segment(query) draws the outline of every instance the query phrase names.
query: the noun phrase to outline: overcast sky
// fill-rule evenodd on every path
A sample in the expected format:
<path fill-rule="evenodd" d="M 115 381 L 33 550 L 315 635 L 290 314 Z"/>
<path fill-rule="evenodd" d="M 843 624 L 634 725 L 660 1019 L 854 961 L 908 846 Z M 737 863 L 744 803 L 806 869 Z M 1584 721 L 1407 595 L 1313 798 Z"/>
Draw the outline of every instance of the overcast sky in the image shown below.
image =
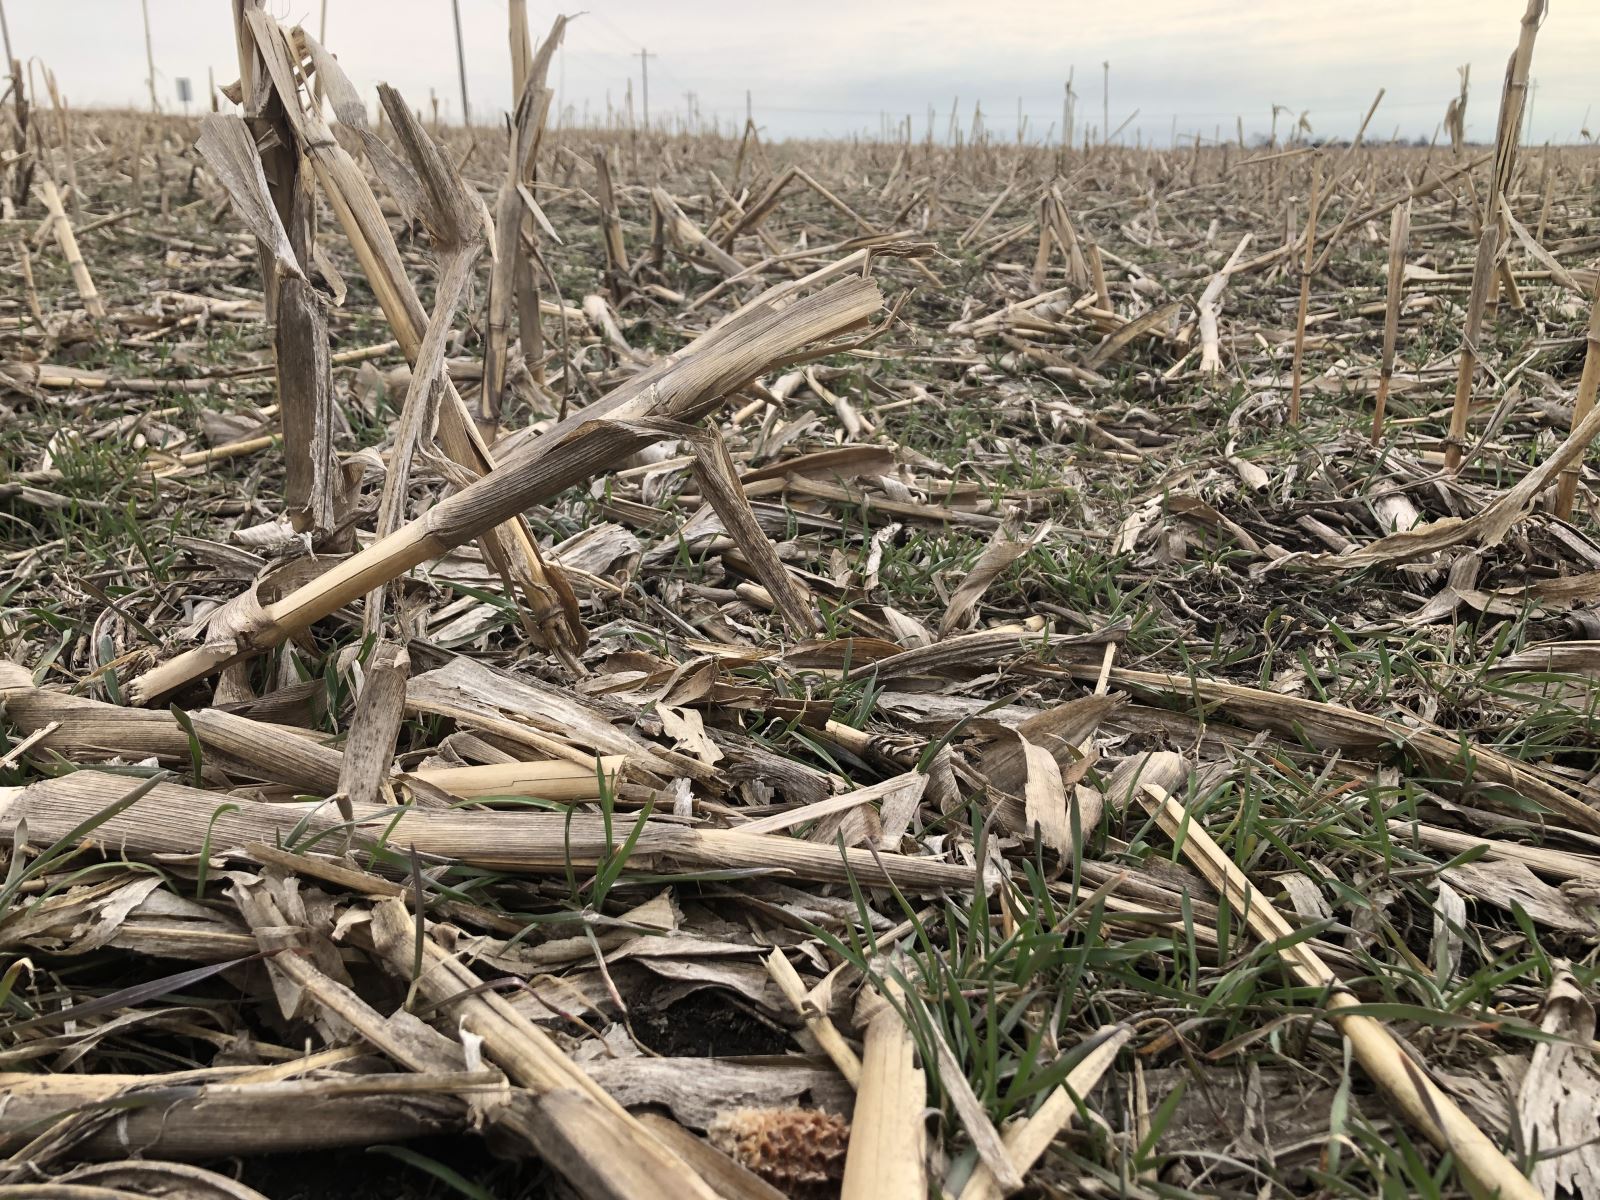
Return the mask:
<path fill-rule="evenodd" d="M 806 3 L 721 0 L 584 0 L 550 79 L 576 118 L 604 119 L 608 100 L 620 109 L 630 79 L 639 104 L 639 49 L 648 47 L 651 115 L 683 114 L 693 91 L 704 120 L 742 121 L 748 88 L 756 120 L 772 137 L 878 133 L 881 113 L 912 118 L 916 137 L 925 135 L 929 104 L 936 106 L 935 133 L 942 138 L 956 97 L 964 127 L 980 101 L 991 132 L 1015 136 L 1019 99 L 1031 139 L 1059 136 L 1064 81 L 1073 70 L 1078 125 L 1102 123 L 1102 61 L 1110 61 L 1110 126 L 1139 111 L 1122 137 L 1166 144 L 1172 132 L 1233 135 L 1238 114 L 1251 134 L 1268 128 L 1273 104 L 1306 111 L 1317 135 L 1350 135 L 1380 86 L 1388 90 L 1368 136 L 1432 136 L 1458 83 L 1457 66 L 1471 63 L 1468 138 L 1491 139 L 1506 60 L 1515 45 L 1525 0 L 1125 0 L 876 0 L 810 0 Z M 13 53 L 47 64 L 74 106 L 149 104 L 139 0 L 10 0 L 7 9 Z M 365 93 L 387 81 L 425 111 L 431 87 L 449 119 L 461 118 L 450 0 L 327 0 L 327 43 Z M 1533 58 L 1532 141 L 1576 141 L 1600 85 L 1600 0 L 1552 0 Z M 202 103 L 209 68 L 220 84 L 237 77 L 229 0 L 148 0 L 160 102 L 176 109 L 176 78 L 189 77 Z M 509 106 L 510 81 L 505 0 L 460 0 L 471 109 L 479 121 Z M 273 15 L 316 32 L 323 0 L 267 0 Z M 530 22 L 541 36 L 559 7 L 530 0 Z"/>

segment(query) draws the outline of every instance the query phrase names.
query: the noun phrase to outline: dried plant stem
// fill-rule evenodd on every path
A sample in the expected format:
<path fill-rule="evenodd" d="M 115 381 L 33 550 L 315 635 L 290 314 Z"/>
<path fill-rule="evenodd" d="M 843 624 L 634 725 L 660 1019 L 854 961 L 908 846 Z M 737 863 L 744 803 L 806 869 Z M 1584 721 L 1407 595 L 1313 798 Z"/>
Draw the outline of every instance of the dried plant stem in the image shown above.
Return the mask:
<path fill-rule="evenodd" d="M 412 989 L 437 1005 L 450 1005 L 463 1027 L 479 1033 L 491 1057 L 529 1091 L 519 1094 L 503 1087 L 504 1077 L 492 1070 L 475 1073 L 477 1086 L 502 1087 L 480 1099 L 478 1113 L 527 1146 L 569 1180 L 577 1194 L 593 1200 L 620 1200 L 638 1194 L 639 1183 L 659 1173 L 659 1194 L 691 1200 L 708 1200 L 714 1194 L 684 1163 L 669 1152 L 602 1091 L 549 1037 L 510 1008 L 474 995 L 470 971 L 444 953 L 406 911 L 401 900 L 379 902 L 374 911 L 374 946 L 395 974 L 411 978 Z M 406 1012 L 386 1018 L 348 987 L 319 968 L 312 955 L 278 954 L 270 966 L 285 1017 L 310 1000 L 317 1011 L 334 1017 L 406 1069 L 424 1075 L 459 1074 L 460 1048 Z M 264 951 L 299 950 L 302 942 L 265 884 L 239 882 L 233 894 Z M 574 1157 L 571 1152 L 575 1135 L 607 1144 L 607 1155 Z"/>
<path fill-rule="evenodd" d="M 1222 370 L 1218 318 L 1221 297 L 1231 274 L 1236 268 L 1240 257 L 1251 241 L 1253 234 L 1245 233 L 1227 261 L 1209 281 L 1197 304 L 1197 324 L 1202 346 L 1201 371 L 1214 374 Z M 1096 277 L 1103 279 L 1103 273 L 1096 271 Z"/>
<path fill-rule="evenodd" d="M 1478 357 L 1478 345 L 1482 330 L 1484 313 L 1493 276 L 1493 264 L 1499 240 L 1497 226 L 1493 221 L 1486 221 L 1479 239 L 1460 350 L 1456 388 L 1449 429 L 1445 444 L 1445 464 L 1448 471 L 1457 472 L 1461 466 L 1470 408 L 1472 388 Z"/>
<path fill-rule="evenodd" d="M 1411 205 L 1409 201 L 1394 210 L 1391 220 L 1383 349 L 1370 443 L 1376 446 L 1381 442 L 1386 404 L 1391 385 L 1396 348 L 1400 311 L 1403 299 L 1405 254 L 1409 237 Z"/>
<path fill-rule="evenodd" d="M 1509 194 L 1516 171 L 1517 153 L 1523 130 L 1523 115 L 1527 101 L 1532 53 L 1537 32 L 1546 10 L 1548 0 L 1529 0 L 1520 24 L 1518 44 L 1508 65 L 1497 135 L 1495 191 L 1490 211 L 1497 217 L 1499 241 L 1505 245 L 1509 236 Z M 1520 311 L 1525 307 L 1509 260 L 1502 256 L 1497 263 L 1489 301 L 1491 308 L 1497 303 L 1499 287 L 1503 284 L 1511 299 L 1513 308 Z"/>
<path fill-rule="evenodd" d="M 599 768 L 565 760 L 525 761 L 453 768 L 421 768 L 411 773 L 418 779 L 464 799 L 504 796 L 532 796 L 555 801 L 594 800 L 600 796 L 602 775 L 607 787 L 614 787 L 625 756 L 607 755 L 597 760 Z"/>
<path fill-rule="evenodd" d="M 780 947 L 773 950 L 766 960 L 767 971 L 776 985 L 801 1018 L 818 1044 L 833 1062 L 847 1082 L 858 1087 L 861 1075 L 861 1061 L 825 1012 L 820 1011 L 808 995 L 800 978 Z"/>
<path fill-rule="evenodd" d="M 1104 1026 L 1091 1036 L 1097 1042 L 1032 1116 L 1011 1126 L 1004 1135 L 1007 1152 L 1019 1172 L 1027 1172 L 1078 1112 L 1080 1103 L 1094 1088 L 1134 1032 L 1129 1025 Z M 987 1166 L 979 1161 L 958 1200 L 1000 1200 L 1002 1191 Z"/>
<path fill-rule="evenodd" d="M 1091 241 L 1087 256 L 1098 304 L 1103 311 L 1115 311 L 1106 280 L 1102 256 L 1098 246 Z"/>
<path fill-rule="evenodd" d="M 560 1141 L 588 1142 L 588 1152 L 575 1162 L 557 1163 L 563 1173 L 580 1172 L 573 1181 L 582 1195 L 620 1198 L 644 1193 L 634 1190 L 648 1180 L 649 1194 L 688 1200 L 716 1200 L 716 1193 L 569 1058 L 552 1038 L 497 993 L 483 990 L 471 970 L 424 932 L 419 941 L 423 950 L 421 974 L 414 980 L 419 998 L 444 1007 L 464 1029 L 482 1038 L 486 1053 L 517 1083 L 552 1105 L 551 1111 L 536 1111 L 534 1122 L 540 1144 L 556 1135 Z M 411 974 L 414 947 L 419 944 L 413 918 L 399 899 L 375 905 L 373 932 L 376 949 L 399 975 Z"/>
<path fill-rule="evenodd" d="M 369 659 L 365 680 L 353 712 L 344 745 L 344 754 L 337 786 L 346 809 L 357 803 L 370 803 L 392 798 L 388 785 L 399 730 L 403 721 L 406 687 L 410 669 L 409 657 L 404 648 L 388 643 L 378 643 Z"/>
<path fill-rule="evenodd" d="M 1547 0 L 1529 0 L 1521 22 L 1518 44 L 1509 62 L 1498 116 L 1493 178 L 1476 256 L 1449 431 L 1444 448 L 1446 469 L 1454 474 L 1461 469 L 1484 312 L 1492 301 L 1502 264 L 1500 250 L 1508 224 L 1504 218 L 1506 199 L 1514 172 L 1534 41 Z"/>
<path fill-rule="evenodd" d="M 175 465 L 158 460 L 145 465 L 142 469 L 159 479 L 176 475 L 191 467 L 204 465 L 250 454 L 268 447 L 279 441 L 279 434 L 267 434 L 200 450 L 188 452 L 177 457 Z"/>
<path fill-rule="evenodd" d="M 860 324 L 881 306 L 881 296 L 872 281 L 855 276 L 778 310 L 775 295 L 765 304 L 756 302 L 670 359 L 633 378 L 597 408 L 608 411 L 576 414 L 549 430 L 515 457 L 434 506 L 427 513 L 263 609 L 255 629 L 218 644 L 210 644 L 185 652 L 134 680 L 128 691 L 135 703 L 148 704 L 246 654 L 268 648 L 416 565 L 478 536 L 524 509 L 606 469 L 643 446 L 672 434 L 679 426 L 646 424 L 648 418 L 693 419 L 705 413 L 718 399 L 776 362 L 788 360 L 813 342 L 829 338 Z"/>
<path fill-rule="evenodd" d="M 364 847 L 384 840 L 464 863 L 525 874 L 564 874 L 575 868 L 589 869 L 614 851 L 617 844 L 601 815 L 405 809 L 373 805 L 355 807 L 356 842 Z M 837 848 L 779 834 L 761 835 L 648 821 L 634 843 L 634 861 L 642 867 L 657 860 L 716 870 L 766 868 L 797 878 L 841 883 L 853 876 L 867 886 L 894 885 L 920 894 L 944 888 L 971 888 L 974 876 L 972 868 L 923 856 L 851 848 L 842 856 Z M 297 829 L 320 847 L 334 834 L 351 828 L 328 803 L 264 803 L 173 784 L 160 784 L 133 808 L 101 824 L 100 840 L 134 857 L 189 852 L 209 840 L 215 854 L 249 859 L 252 843 L 277 844 Z M 60 837 L 128 793 L 126 778 L 86 769 L 24 788 L 0 788 L 0 842 L 13 841 L 23 820 L 28 837 Z"/>
<path fill-rule="evenodd" d="M 443 377 L 445 345 L 458 308 L 466 292 L 477 255 L 475 245 L 452 251 L 443 262 L 435 294 L 435 308 L 420 348 L 400 416 L 395 424 L 394 441 L 373 531 L 380 540 L 399 527 L 408 500 L 411 466 L 418 452 L 425 449 L 426 426 L 436 410 Z M 384 627 L 387 585 L 382 583 L 367 596 L 363 616 L 363 634 L 376 636 Z"/>
<path fill-rule="evenodd" d="M 1168 836 L 1181 845 L 1184 856 L 1241 912 L 1256 935 L 1268 943 L 1279 943 L 1278 958 L 1301 985 L 1326 990 L 1330 1018 L 1350 1043 L 1358 1061 L 1407 1118 L 1441 1150 L 1451 1154 L 1468 1181 L 1482 1192 L 1506 1200 L 1536 1200 L 1540 1193 L 1475 1123 L 1434 1083 L 1379 1020 L 1363 1015 L 1340 1015 L 1339 1010 L 1358 1007 L 1359 1002 L 1305 940 L 1294 941 L 1295 930 L 1228 855 L 1170 794 L 1156 784 L 1144 783 L 1135 794 Z"/>
<path fill-rule="evenodd" d="M 868 221 L 842 200 L 803 169 L 796 169 L 796 176 L 836 210 L 854 222 L 867 235 L 881 235 L 883 231 Z M 912 264 L 930 285 L 940 286 L 940 279 L 921 261 L 912 260 Z"/>
<path fill-rule="evenodd" d="M 46 69 L 43 75 L 50 95 L 58 129 L 57 149 L 65 165 L 65 181 L 70 190 L 68 200 L 72 213 L 82 217 L 82 192 L 79 186 L 75 148 L 72 137 L 68 110 L 57 87 L 53 70 Z"/>
<path fill-rule="evenodd" d="M 1048 198 L 1041 201 L 1039 218 L 1035 223 L 1039 230 L 1039 237 L 1030 276 L 1029 285 L 1032 291 L 1039 292 L 1044 288 L 1055 235 L 1050 223 L 1045 219 L 1049 202 Z"/>
<path fill-rule="evenodd" d="M 629 265 L 620 218 L 617 211 L 609 159 L 605 148 L 596 147 L 591 156 L 597 176 L 597 200 L 600 206 L 602 243 L 606 258 L 606 284 L 614 301 L 621 302 L 631 290 L 628 283 Z"/>
<path fill-rule="evenodd" d="M 338 787 L 343 758 L 342 752 L 307 738 L 287 736 L 273 726 L 219 710 L 207 709 L 190 714 L 191 725 L 202 745 L 244 765 L 254 777 L 280 780 L 311 794 L 330 795 Z"/>
<path fill-rule="evenodd" d="M 842 1200 L 920 1200 L 927 1195 L 924 1110 L 926 1099 L 924 1073 L 915 1062 L 915 1045 L 910 1032 L 894 1005 L 875 993 L 863 1003 L 868 1012 L 861 1074 L 840 1196 Z"/>
<path fill-rule="evenodd" d="M 42 177 L 39 182 L 39 193 L 50 214 L 52 231 L 66 261 L 73 281 L 86 310 L 91 317 L 102 318 L 106 317 L 106 309 L 81 254 L 72 226 L 63 208 L 59 191 L 54 181 L 47 177 Z"/>
<path fill-rule="evenodd" d="M 37 328 L 43 330 L 45 323 L 32 269 L 31 257 L 26 245 L 21 239 L 17 239 L 14 244 L 19 259 L 27 305 L 31 316 Z"/>
<path fill-rule="evenodd" d="M 112 1158 L 134 1153 L 157 1159 L 208 1159 L 236 1155 L 307 1152 L 458 1132 L 468 1124 L 467 1108 L 452 1092 L 485 1087 L 484 1076 L 464 1073 L 353 1075 L 348 1077 L 254 1082 L 246 1077 L 251 1067 L 229 1067 L 156 1074 L 0 1074 L 0 1087 L 9 1101 L 0 1115 L 0 1135 L 9 1139 L 49 1121 L 66 1121 L 75 1113 L 124 1111 L 116 1118 L 75 1132 L 74 1154 L 83 1158 Z M 170 1086 L 171 1103 L 139 1104 L 139 1095 Z M 308 1070 L 348 1052 L 338 1051 L 288 1065 Z M 86 1200 L 108 1200 L 138 1193 L 87 1189 Z M 45 1185 L 36 1195 L 70 1197 L 76 1194 L 60 1185 Z M 225 1193 L 207 1189 L 189 1195 L 221 1196 Z"/>
<path fill-rule="evenodd" d="M 1576 429 L 1592 411 L 1600 384 L 1600 273 L 1597 273 L 1595 291 L 1587 327 L 1587 343 L 1585 359 L 1571 419 L 1572 428 Z M 1563 472 L 1559 479 L 1555 505 L 1555 515 L 1564 520 L 1571 516 L 1584 455 L 1580 454 Z"/>
<path fill-rule="evenodd" d="M 234 14 L 244 116 L 249 128 L 235 133 L 247 157 L 260 160 L 251 182 L 270 193 L 261 199 L 264 210 L 277 216 L 274 240 L 257 233 L 257 254 L 263 282 L 263 308 L 272 333 L 286 477 L 283 501 L 295 528 L 321 542 L 338 523 L 337 475 L 333 445 L 334 407 L 326 320 L 320 300 L 306 279 L 312 256 L 314 203 L 309 179 L 301 173 L 302 155 L 277 94 L 266 84 L 263 65 L 247 26 L 246 10 L 260 7 L 260 0 L 247 0 Z M 225 118 L 212 117 L 207 132 L 213 139 L 228 132 Z"/>
<path fill-rule="evenodd" d="M 1321 157 L 1313 156 L 1304 242 L 1304 254 L 1301 274 L 1293 359 L 1289 420 L 1292 425 L 1300 422 L 1303 360 L 1311 284 L 1315 259 L 1315 247 L 1321 177 Z"/>
<path fill-rule="evenodd" d="M 730 248 L 739 235 L 759 230 L 761 224 L 772 212 L 786 187 L 797 178 L 798 168 L 790 166 L 771 180 L 759 196 L 746 206 L 742 214 L 720 239 L 723 248 Z"/>
<path fill-rule="evenodd" d="M 393 235 L 366 178 L 317 113 L 304 111 L 296 98 L 294 58 L 289 34 L 264 11 L 247 10 L 247 24 L 274 88 L 285 100 L 284 113 L 343 229 L 405 356 L 415 367 L 420 357 L 428 319 L 405 268 Z M 560 654 L 576 632 L 557 610 L 569 590 L 556 570 L 547 571 L 520 512 L 509 515 L 508 528 L 499 534 L 486 527 L 478 535 L 485 557 L 506 580 L 508 591 L 519 591 L 530 607 L 543 640 Z M 437 414 L 439 443 L 446 456 L 474 477 L 488 472 L 495 464 L 457 389 L 446 374 Z M 332 59 L 319 63 L 321 70 L 332 67 Z"/>
<path fill-rule="evenodd" d="M 562 41 L 567 17 L 558 16 L 536 54 L 531 49 L 525 3 L 518 2 L 509 9 L 509 29 L 513 76 L 513 111 L 505 174 L 495 204 L 495 253 L 489 288 L 484 385 L 480 394 L 479 420 L 490 429 L 498 423 L 502 395 L 507 379 L 510 312 L 516 307 L 522 357 L 537 387 L 544 387 L 544 354 L 538 279 L 528 247 L 537 248 L 539 229 L 521 200 L 525 190 L 536 186 L 538 152 L 553 94 L 545 86 L 549 63 Z"/>
<path fill-rule="evenodd" d="M 686 215 L 673 197 L 662 188 L 656 186 L 651 193 L 653 202 L 664 224 L 680 245 L 699 254 L 729 277 L 740 275 L 745 269 L 745 265 L 713 241 Z"/>

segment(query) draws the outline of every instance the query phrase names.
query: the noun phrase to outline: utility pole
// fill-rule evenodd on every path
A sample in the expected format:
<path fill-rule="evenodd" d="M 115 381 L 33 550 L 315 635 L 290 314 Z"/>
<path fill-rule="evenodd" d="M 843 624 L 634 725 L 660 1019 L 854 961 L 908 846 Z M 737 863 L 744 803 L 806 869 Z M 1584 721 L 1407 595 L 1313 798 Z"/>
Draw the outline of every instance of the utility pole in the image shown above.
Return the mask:
<path fill-rule="evenodd" d="M 647 62 L 648 58 L 658 56 L 649 53 L 642 46 L 639 54 L 641 61 L 643 122 L 646 133 L 650 127 L 650 121 L 648 101 L 648 75 Z"/>
<path fill-rule="evenodd" d="M 470 125 L 470 110 L 469 106 L 459 5 L 459 0 L 452 0 L 452 5 L 458 62 L 458 70 L 463 111 L 463 125 Z"/>
<path fill-rule="evenodd" d="M 1102 63 L 1104 72 L 1103 85 L 1103 109 L 1102 144 L 1108 143 L 1110 134 L 1109 117 L 1109 60 Z"/>
<path fill-rule="evenodd" d="M 144 33 L 147 53 L 148 81 L 152 112 L 159 112 L 159 106 L 157 98 L 151 34 L 148 10 L 148 0 L 141 0 L 141 6 L 143 15 Z"/>

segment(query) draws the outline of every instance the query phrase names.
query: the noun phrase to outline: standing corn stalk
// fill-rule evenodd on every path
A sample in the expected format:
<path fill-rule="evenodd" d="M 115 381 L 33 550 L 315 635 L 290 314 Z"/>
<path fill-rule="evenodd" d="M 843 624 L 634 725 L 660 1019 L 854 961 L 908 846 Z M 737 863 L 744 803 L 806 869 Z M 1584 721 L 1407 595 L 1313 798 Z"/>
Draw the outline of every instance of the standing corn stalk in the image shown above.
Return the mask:
<path fill-rule="evenodd" d="M 1470 63 L 1459 67 L 1460 85 L 1459 95 L 1452 98 L 1447 106 L 1443 124 L 1450 138 L 1453 156 L 1459 160 L 1465 143 L 1465 119 L 1469 95 Z"/>
<path fill-rule="evenodd" d="M 865 324 L 883 305 L 874 281 L 854 274 L 802 298 L 794 297 L 795 286 L 771 288 L 672 356 L 629 378 L 599 403 L 552 426 L 509 459 L 370 546 L 269 605 L 234 605 L 227 619 L 212 624 L 205 643 L 164 662 L 130 683 L 128 694 L 134 704 L 147 704 L 248 655 L 270 648 L 417 565 L 487 533 L 531 506 L 616 465 L 649 444 L 682 435 L 683 425 L 707 416 L 721 400 L 776 364 L 789 364 L 830 353 L 828 340 Z M 449 412 L 451 388 L 439 411 Z"/>
<path fill-rule="evenodd" d="M 4 198 L 5 217 L 14 217 L 14 209 L 25 203 L 31 189 L 34 166 L 34 156 L 28 153 L 29 139 L 30 111 L 21 62 L 10 57 L 8 41 L 7 46 L 7 66 L 10 77 L 10 92 L 14 107 L 14 123 L 12 129 L 14 163 L 7 174 L 12 186 Z"/>
<path fill-rule="evenodd" d="M 333 57 L 302 29 L 286 30 L 260 9 L 247 12 L 251 31 L 294 134 L 345 233 L 406 358 L 416 367 L 423 345 L 428 319 L 369 183 L 317 112 L 305 110 L 299 102 L 296 77 L 304 73 L 303 54 L 309 54 L 315 71 L 325 76 L 326 92 L 338 121 L 360 140 L 375 168 L 395 188 L 416 188 L 403 178 L 409 170 L 368 127 L 364 103 Z M 507 594 L 520 596 L 526 605 L 518 610 L 527 633 L 576 669 L 571 649 L 583 636 L 576 599 L 556 564 L 545 564 L 520 513 L 513 513 L 500 528 L 484 530 L 479 542 L 486 559 L 505 582 Z M 474 478 L 489 472 L 495 463 L 455 385 L 445 376 L 437 416 L 437 438 L 445 456 Z"/>
<path fill-rule="evenodd" d="M 1314 155 L 1308 199 L 1308 210 L 1304 241 L 1304 250 L 1293 357 L 1292 382 L 1289 416 L 1290 423 L 1296 425 L 1300 422 L 1302 378 L 1305 336 L 1308 314 L 1311 282 L 1314 271 L 1316 234 L 1321 178 L 1321 155 Z"/>
<path fill-rule="evenodd" d="M 1587 346 L 1585 360 L 1571 420 L 1572 428 L 1576 429 L 1589 414 L 1595 404 L 1597 389 L 1600 389 L 1600 274 L 1597 274 L 1595 289 L 1587 330 Z M 1561 475 L 1558 486 L 1555 511 L 1559 518 L 1568 519 L 1571 515 L 1583 458 L 1581 453 Z"/>
<path fill-rule="evenodd" d="M 1518 45 L 1509 62 L 1498 120 L 1494 174 L 1475 263 L 1449 432 L 1445 444 L 1446 469 L 1457 473 L 1461 467 L 1483 315 L 1493 289 L 1495 272 L 1499 270 L 1506 196 L 1514 170 L 1534 40 L 1546 10 L 1546 0 L 1529 0 L 1522 21 Z"/>
<path fill-rule="evenodd" d="M 293 527 L 321 542 L 338 521 L 337 476 L 332 440 L 333 406 L 326 317 L 322 303 L 309 282 L 314 208 L 311 179 L 300 171 L 302 155 L 282 100 L 270 82 L 246 14 L 261 7 L 261 0 L 234 0 L 233 10 L 240 74 L 238 95 L 273 210 L 287 238 L 286 247 L 274 247 L 258 235 L 257 241 L 266 321 L 272 332 L 285 466 L 285 507 Z"/>
<path fill-rule="evenodd" d="M 1372 445 L 1377 446 L 1381 442 L 1386 404 L 1391 385 L 1396 348 L 1400 310 L 1403 298 L 1405 256 L 1410 230 L 1411 204 L 1409 200 L 1392 212 L 1389 249 L 1386 310 L 1382 356 L 1371 438 Z"/>
<path fill-rule="evenodd" d="M 614 301 L 622 301 L 631 289 L 629 285 L 629 265 L 614 193 L 610 163 L 605 148 L 596 146 L 591 153 L 597 176 L 596 197 L 600 207 L 601 219 L 602 246 L 606 257 L 606 284 Z"/>
<path fill-rule="evenodd" d="M 516 303 L 522 356 L 538 386 L 543 384 L 543 349 L 539 310 L 539 288 L 528 246 L 535 244 L 537 227 L 528 206 L 536 180 L 536 160 L 552 95 L 545 85 L 550 61 L 561 42 L 567 18 L 558 15 L 536 56 L 529 48 L 525 4 L 517 0 L 511 5 L 510 34 L 516 104 L 511 124 L 506 173 L 496 200 L 494 257 L 489 286 L 484 378 L 479 403 L 478 421 L 490 429 L 497 425 L 508 371 L 510 309 Z"/>
<path fill-rule="evenodd" d="M 54 181 L 47 176 L 39 181 L 39 193 L 50 215 L 50 226 L 69 268 L 72 278 L 87 311 L 91 317 L 102 318 L 106 316 L 106 309 L 84 261 L 71 224 L 63 207 L 59 190 Z"/>

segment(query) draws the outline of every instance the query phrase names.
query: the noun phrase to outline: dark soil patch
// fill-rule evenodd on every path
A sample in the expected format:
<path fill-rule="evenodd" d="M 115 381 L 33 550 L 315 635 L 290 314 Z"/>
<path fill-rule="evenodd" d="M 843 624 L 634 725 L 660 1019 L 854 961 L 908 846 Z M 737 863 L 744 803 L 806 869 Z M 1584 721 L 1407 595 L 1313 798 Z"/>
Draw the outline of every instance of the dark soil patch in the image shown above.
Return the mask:
<path fill-rule="evenodd" d="M 793 1047 L 787 1032 L 731 1002 L 725 992 L 706 990 L 694 993 L 657 1012 L 636 1017 L 632 1023 L 635 1033 L 648 1048 L 666 1056 L 724 1057 L 786 1053 Z"/>

